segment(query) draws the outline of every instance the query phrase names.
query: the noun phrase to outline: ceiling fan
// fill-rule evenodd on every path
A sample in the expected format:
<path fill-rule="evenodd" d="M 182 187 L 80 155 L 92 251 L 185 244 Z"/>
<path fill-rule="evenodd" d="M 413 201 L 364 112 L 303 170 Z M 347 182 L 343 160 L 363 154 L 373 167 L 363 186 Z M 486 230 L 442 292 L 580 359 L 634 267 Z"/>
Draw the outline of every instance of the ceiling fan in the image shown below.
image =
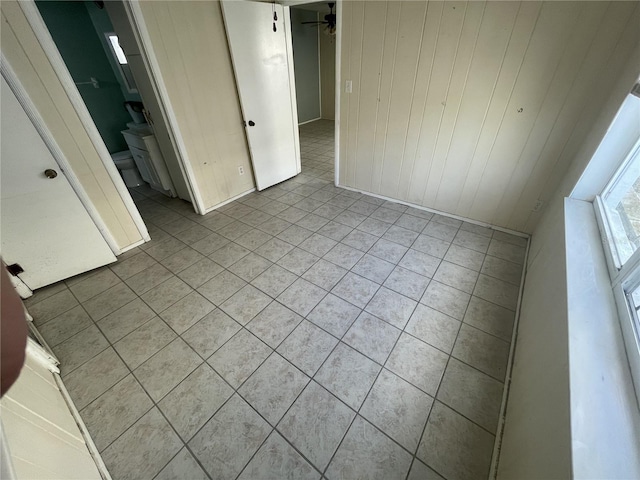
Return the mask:
<path fill-rule="evenodd" d="M 333 2 L 329 2 L 328 5 L 330 9 L 330 13 L 324 16 L 324 21 L 300 22 L 303 24 L 321 25 L 325 25 L 324 31 L 329 35 L 336 35 L 336 14 L 332 11 L 336 4 Z"/>

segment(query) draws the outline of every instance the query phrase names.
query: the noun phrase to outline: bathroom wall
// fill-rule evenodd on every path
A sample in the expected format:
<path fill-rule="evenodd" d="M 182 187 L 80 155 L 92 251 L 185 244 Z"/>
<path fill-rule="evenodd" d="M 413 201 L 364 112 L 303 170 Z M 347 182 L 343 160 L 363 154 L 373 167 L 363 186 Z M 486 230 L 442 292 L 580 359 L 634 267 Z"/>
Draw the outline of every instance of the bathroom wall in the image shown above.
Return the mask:
<path fill-rule="evenodd" d="M 320 118 L 320 88 L 318 32 L 317 27 L 310 25 L 303 25 L 302 22 L 311 22 L 319 20 L 317 12 L 294 8 L 290 8 L 291 20 L 294 66 L 296 82 L 296 92 L 298 115 L 298 122 L 301 123 Z"/>
<path fill-rule="evenodd" d="M 97 35 L 102 45 L 113 72 L 120 85 L 123 96 L 126 100 L 137 101 L 141 101 L 141 97 L 139 93 L 130 93 L 127 89 L 122 78 L 117 62 L 111 52 L 105 33 L 111 33 L 115 31 L 106 9 L 101 9 L 92 1 L 85 1 L 84 3 Z"/>
<path fill-rule="evenodd" d="M 115 75 L 84 2 L 62 1 L 36 1 L 38 8 L 63 58 L 72 77 L 76 83 L 89 81 L 92 76 L 99 81 L 99 88 L 95 88 L 91 85 L 78 85 L 79 91 L 95 124 L 103 139 L 109 152 L 113 153 L 127 149 L 127 145 L 120 132 L 127 128 L 126 123 L 132 119 L 123 105 L 125 99 L 119 82 Z"/>

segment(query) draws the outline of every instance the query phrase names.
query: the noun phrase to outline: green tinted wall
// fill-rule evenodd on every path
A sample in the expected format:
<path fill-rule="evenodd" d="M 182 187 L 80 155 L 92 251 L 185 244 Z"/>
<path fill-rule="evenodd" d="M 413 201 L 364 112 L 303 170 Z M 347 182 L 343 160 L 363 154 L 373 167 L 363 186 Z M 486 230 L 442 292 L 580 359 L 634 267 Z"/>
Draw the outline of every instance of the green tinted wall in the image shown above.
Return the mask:
<path fill-rule="evenodd" d="M 36 1 L 38 8 L 75 82 L 87 82 L 94 76 L 100 84 L 98 90 L 91 85 L 78 85 L 79 91 L 110 153 L 128 149 L 121 132 L 132 119 L 123 105 L 125 99 L 120 84 L 114 73 L 99 37 L 95 29 L 84 2 L 64 1 Z"/>

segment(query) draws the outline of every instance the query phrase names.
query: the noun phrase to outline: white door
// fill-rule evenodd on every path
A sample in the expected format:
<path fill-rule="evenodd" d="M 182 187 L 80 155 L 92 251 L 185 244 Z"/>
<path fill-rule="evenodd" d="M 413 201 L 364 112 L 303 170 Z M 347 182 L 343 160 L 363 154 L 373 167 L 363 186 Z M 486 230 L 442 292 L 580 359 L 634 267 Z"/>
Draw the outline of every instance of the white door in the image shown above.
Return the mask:
<path fill-rule="evenodd" d="M 116 258 L 77 196 L 34 126 L 3 77 L 0 92 L 2 104 L 0 123 L 1 136 L 0 159 L 0 191 L 1 211 L 0 220 L 1 254 L 6 264 L 18 263 L 25 271 L 18 276 L 32 290 L 113 262 Z M 45 173 L 48 169 L 51 176 L 55 178 L 48 178 Z"/>
<path fill-rule="evenodd" d="M 277 4 L 232 0 L 222 2 L 224 18 L 245 124 L 257 188 L 261 190 L 297 175 L 301 170 L 297 123 L 297 110 L 295 100 L 295 85 L 293 73 L 292 50 L 289 8 Z"/>

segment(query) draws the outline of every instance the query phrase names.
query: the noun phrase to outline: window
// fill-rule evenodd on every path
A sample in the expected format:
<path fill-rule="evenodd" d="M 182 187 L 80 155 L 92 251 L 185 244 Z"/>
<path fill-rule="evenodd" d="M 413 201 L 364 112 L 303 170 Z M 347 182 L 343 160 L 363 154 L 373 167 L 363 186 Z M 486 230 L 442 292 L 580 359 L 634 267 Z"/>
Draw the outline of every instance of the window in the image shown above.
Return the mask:
<path fill-rule="evenodd" d="M 118 62 L 122 65 L 128 63 L 125 55 L 119 43 L 117 35 L 108 35 L 108 39 Z"/>
<path fill-rule="evenodd" d="M 628 358 L 635 384 L 636 393 L 640 399 L 640 227 L 640 136 L 637 126 L 629 131 L 635 132 L 632 138 L 635 142 L 622 160 L 619 167 L 594 203 L 607 258 L 614 296 L 616 301 Z M 625 101 L 625 105 L 632 108 L 640 113 L 640 98 L 630 94 Z"/>
<path fill-rule="evenodd" d="M 127 59 L 125 53 L 121 47 L 117 35 L 114 33 L 105 33 L 110 49 L 116 61 L 124 87 L 126 88 L 129 93 L 137 93 L 137 88 Z"/>
<path fill-rule="evenodd" d="M 613 252 L 616 268 L 622 267 L 640 246 L 640 145 L 636 145 L 628 159 L 624 163 L 622 168 L 614 177 L 601 197 L 606 216 L 611 230 L 613 245 Z"/>

